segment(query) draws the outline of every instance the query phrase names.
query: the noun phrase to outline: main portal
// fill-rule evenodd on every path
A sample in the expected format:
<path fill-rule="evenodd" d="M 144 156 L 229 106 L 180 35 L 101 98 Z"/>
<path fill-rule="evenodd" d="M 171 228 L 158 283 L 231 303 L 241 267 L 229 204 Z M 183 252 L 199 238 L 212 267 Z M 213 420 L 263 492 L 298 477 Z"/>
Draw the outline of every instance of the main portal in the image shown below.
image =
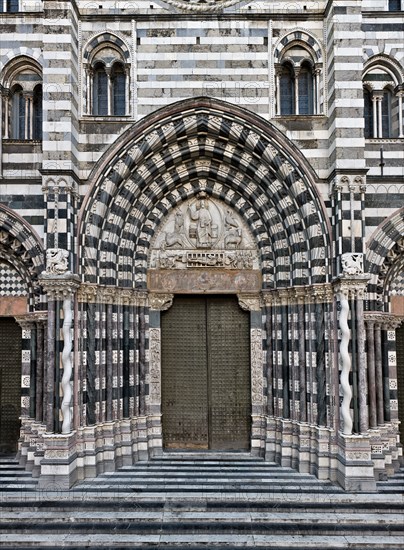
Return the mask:
<path fill-rule="evenodd" d="M 162 314 L 161 324 L 162 334 L 162 407 L 163 441 L 165 449 L 224 450 L 246 451 L 250 449 L 251 410 L 249 314 L 241 309 L 235 296 L 207 295 L 177 295 L 171 308 Z"/>

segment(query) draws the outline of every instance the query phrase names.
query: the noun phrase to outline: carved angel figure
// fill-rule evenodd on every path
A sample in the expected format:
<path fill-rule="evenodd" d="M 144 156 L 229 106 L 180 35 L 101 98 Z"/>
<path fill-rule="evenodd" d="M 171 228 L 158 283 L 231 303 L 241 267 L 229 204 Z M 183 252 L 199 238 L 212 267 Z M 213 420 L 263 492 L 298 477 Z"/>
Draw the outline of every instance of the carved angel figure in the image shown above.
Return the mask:
<path fill-rule="evenodd" d="M 61 249 L 48 249 L 46 253 L 46 272 L 50 274 L 54 274 L 59 275 L 66 273 L 68 270 L 68 258 L 69 254 L 67 250 Z"/>

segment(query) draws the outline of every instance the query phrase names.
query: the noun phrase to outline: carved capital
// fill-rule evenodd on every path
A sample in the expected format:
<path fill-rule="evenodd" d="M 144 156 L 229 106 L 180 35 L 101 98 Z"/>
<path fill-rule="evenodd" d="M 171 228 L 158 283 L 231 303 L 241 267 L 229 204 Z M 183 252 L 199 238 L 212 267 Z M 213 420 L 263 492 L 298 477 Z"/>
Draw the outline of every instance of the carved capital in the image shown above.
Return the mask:
<path fill-rule="evenodd" d="M 149 305 L 152 310 L 157 310 L 164 311 L 169 309 L 172 305 L 174 296 L 173 294 L 164 293 L 158 294 L 160 293 L 150 293 L 148 296 Z"/>
<path fill-rule="evenodd" d="M 333 288 L 335 294 L 340 294 L 346 298 L 359 299 L 363 299 L 366 288 L 370 278 L 368 275 L 364 274 L 362 275 L 358 275 L 355 277 L 342 276 L 338 278 L 333 281 Z"/>
<path fill-rule="evenodd" d="M 246 311 L 259 311 L 261 308 L 261 302 L 260 295 L 256 294 L 238 294 L 237 296 L 239 304 L 242 309 Z"/>
<path fill-rule="evenodd" d="M 49 300 L 60 300 L 69 298 L 72 298 L 74 294 L 80 286 L 80 279 L 78 275 L 74 275 L 70 273 L 66 273 L 65 275 L 49 275 L 46 273 L 42 273 L 39 278 L 41 285 L 47 294 Z"/>

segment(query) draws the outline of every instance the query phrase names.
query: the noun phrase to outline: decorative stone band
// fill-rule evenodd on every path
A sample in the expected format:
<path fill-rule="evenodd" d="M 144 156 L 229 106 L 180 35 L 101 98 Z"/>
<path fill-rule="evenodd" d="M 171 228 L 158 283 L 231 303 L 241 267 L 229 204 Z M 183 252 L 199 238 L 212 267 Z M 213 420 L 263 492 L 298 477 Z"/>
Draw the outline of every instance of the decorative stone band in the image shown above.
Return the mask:
<path fill-rule="evenodd" d="M 82 283 L 79 288 L 77 294 L 79 303 L 92 303 L 117 304 L 139 306 L 144 307 L 148 305 L 148 295 L 147 291 L 141 291 L 132 289 L 103 286 L 87 283 Z"/>
<path fill-rule="evenodd" d="M 294 287 L 275 290 L 266 290 L 262 291 L 262 300 L 264 305 L 269 306 L 277 304 L 287 304 L 292 305 L 304 303 L 329 303 L 333 301 L 335 292 L 331 283 L 329 283 L 301 287 Z"/>
<path fill-rule="evenodd" d="M 397 315 L 380 312 L 364 312 L 364 317 L 366 324 L 372 323 L 380 326 L 385 330 L 394 330 L 398 328 L 404 321 L 404 316 Z"/>
<path fill-rule="evenodd" d="M 234 5 L 240 2 L 240 0 L 164 0 L 164 2 L 168 4 L 173 6 L 178 9 L 189 12 L 207 12 L 214 13 L 222 11 L 224 9 Z"/>

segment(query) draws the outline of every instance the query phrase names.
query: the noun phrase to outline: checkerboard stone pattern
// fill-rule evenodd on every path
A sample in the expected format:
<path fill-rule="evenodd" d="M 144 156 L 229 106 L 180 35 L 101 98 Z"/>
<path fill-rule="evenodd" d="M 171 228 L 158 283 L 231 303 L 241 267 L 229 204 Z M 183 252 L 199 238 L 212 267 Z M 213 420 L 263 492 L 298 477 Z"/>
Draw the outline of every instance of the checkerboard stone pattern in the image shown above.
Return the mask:
<path fill-rule="evenodd" d="M 27 289 L 24 281 L 18 271 L 10 264 L 4 260 L 0 260 L 0 296 L 8 296 L 19 297 L 28 295 Z"/>

